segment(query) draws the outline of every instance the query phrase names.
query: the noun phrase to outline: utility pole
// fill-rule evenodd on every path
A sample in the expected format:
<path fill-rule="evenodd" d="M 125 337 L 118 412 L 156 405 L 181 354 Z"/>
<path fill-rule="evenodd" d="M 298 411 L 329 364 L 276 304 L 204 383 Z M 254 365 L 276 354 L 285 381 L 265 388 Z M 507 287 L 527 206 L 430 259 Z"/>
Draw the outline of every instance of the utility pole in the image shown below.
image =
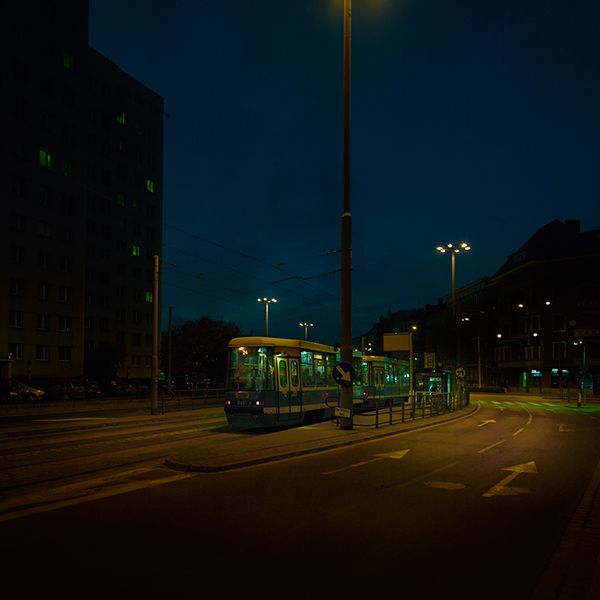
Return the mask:
<path fill-rule="evenodd" d="M 350 133 L 351 87 L 351 0 L 344 0 L 343 91 L 343 210 L 341 222 L 341 341 L 340 356 L 342 361 L 352 365 L 352 340 L 351 329 L 352 313 L 351 258 L 352 246 L 352 216 L 350 206 Z M 339 417 L 339 429 L 349 430 L 353 429 L 352 401 L 353 391 L 353 385 L 340 385 L 340 407 L 350 415 Z"/>
<path fill-rule="evenodd" d="M 167 390 L 170 395 L 172 391 L 171 387 L 172 385 L 172 311 L 173 307 L 169 305 L 168 328 L 168 369 L 167 378 L 168 376 L 167 385 Z"/>
<path fill-rule="evenodd" d="M 154 277 L 153 300 L 153 336 L 152 351 L 151 374 L 151 414 L 155 416 L 158 412 L 158 358 L 159 336 L 159 256 L 154 254 Z"/>

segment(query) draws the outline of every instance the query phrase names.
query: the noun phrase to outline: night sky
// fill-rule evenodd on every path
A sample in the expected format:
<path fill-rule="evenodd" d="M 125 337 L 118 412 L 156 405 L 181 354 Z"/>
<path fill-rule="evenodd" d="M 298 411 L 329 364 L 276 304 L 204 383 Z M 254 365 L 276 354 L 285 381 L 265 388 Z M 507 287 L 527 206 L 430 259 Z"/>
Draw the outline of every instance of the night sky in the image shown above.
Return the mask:
<path fill-rule="evenodd" d="M 473 251 L 457 258 L 456 287 L 491 274 L 540 227 L 554 219 L 580 219 L 582 230 L 600 229 L 600 3 L 596 0 L 353 0 L 352 112 L 353 336 L 366 332 L 382 313 L 433 304 L 451 292 L 450 257 L 437 254 L 436 245 L 467 240 Z M 329 344 L 339 339 L 340 220 L 342 211 L 342 0 L 127 0 L 90 0 L 90 45 L 165 98 L 163 278 L 163 315 L 171 304 L 176 321 L 207 316 L 236 322 L 244 333 L 264 334 L 265 311 L 257 296 L 277 297 L 269 312 L 269 334 L 276 336 L 303 337 L 298 321 L 314 322 L 309 338 Z"/>

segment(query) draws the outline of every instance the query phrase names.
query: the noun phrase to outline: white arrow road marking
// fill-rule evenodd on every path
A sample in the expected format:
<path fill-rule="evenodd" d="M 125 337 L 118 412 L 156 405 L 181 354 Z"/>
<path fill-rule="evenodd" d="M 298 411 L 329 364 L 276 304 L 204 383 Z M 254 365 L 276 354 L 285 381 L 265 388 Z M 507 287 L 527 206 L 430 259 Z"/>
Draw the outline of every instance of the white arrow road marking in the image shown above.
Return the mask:
<path fill-rule="evenodd" d="M 504 468 L 501 470 L 510 471 L 512 472 L 497 484 L 484 493 L 482 497 L 489 497 L 499 495 L 517 495 L 529 492 L 526 488 L 508 487 L 508 484 L 520 474 L 523 473 L 538 473 L 535 461 L 529 461 L 529 462 Z"/>
<path fill-rule="evenodd" d="M 496 420 L 494 419 L 489 419 L 481 422 L 478 426 L 479 427 L 481 427 L 488 424 L 492 423 L 496 423 Z"/>
<path fill-rule="evenodd" d="M 410 449 L 406 449 L 404 450 L 396 451 L 391 453 L 383 454 L 376 454 L 375 456 L 383 458 L 400 459 L 402 459 L 409 451 L 410 453 Z"/>

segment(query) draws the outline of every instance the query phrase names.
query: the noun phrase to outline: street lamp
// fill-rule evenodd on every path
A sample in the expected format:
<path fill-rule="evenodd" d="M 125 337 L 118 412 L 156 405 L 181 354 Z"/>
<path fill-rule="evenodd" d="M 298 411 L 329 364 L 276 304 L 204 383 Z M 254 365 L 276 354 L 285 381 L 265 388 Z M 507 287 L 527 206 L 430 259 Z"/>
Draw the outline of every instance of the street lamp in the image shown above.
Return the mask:
<path fill-rule="evenodd" d="M 312 323 L 305 322 L 301 322 L 300 321 L 299 326 L 304 328 L 304 336 L 305 342 L 307 339 L 307 333 L 308 327 L 312 327 L 315 325 Z"/>
<path fill-rule="evenodd" d="M 449 242 L 446 246 L 437 246 L 436 250 L 442 254 L 449 252 L 451 256 L 452 296 L 452 307 L 453 315 L 456 316 L 456 301 L 455 278 L 455 256 L 461 252 L 470 251 L 471 249 L 470 245 L 466 242 L 462 242 L 458 245 Z"/>
<path fill-rule="evenodd" d="M 352 365 L 352 346 L 351 323 L 352 316 L 351 261 L 352 237 L 352 216 L 350 206 L 350 140 L 351 76 L 351 0 L 344 0 L 343 43 L 343 209 L 341 221 L 341 288 L 340 292 L 341 334 L 340 356 L 342 361 Z M 352 415 L 353 401 L 352 385 L 340 385 L 339 407 L 346 413 L 338 421 L 340 429 L 347 430 L 353 429 L 353 419 Z"/>
<path fill-rule="evenodd" d="M 266 334 L 265 334 L 268 338 L 269 334 L 269 304 L 278 302 L 275 298 L 269 298 L 263 297 L 265 298 L 257 298 L 257 301 L 265 303 L 266 326 Z"/>

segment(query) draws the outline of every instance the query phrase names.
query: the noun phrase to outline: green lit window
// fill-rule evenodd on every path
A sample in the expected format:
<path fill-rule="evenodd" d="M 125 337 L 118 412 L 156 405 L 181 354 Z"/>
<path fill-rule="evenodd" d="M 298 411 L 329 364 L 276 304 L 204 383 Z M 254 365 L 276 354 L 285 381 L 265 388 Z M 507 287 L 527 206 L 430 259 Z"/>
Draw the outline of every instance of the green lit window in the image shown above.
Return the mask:
<path fill-rule="evenodd" d="M 43 149 L 39 149 L 39 161 L 41 166 L 48 168 L 53 168 L 53 159 L 52 154 L 48 151 Z"/>
<path fill-rule="evenodd" d="M 141 249 L 139 245 L 133 245 L 132 248 L 132 255 L 138 257 L 141 255 Z"/>
<path fill-rule="evenodd" d="M 148 303 L 152 303 L 153 301 L 153 292 L 147 291 L 145 293 L 145 301 Z"/>
<path fill-rule="evenodd" d="M 74 68 L 74 64 L 75 60 L 73 55 L 71 53 L 64 51 L 63 54 L 63 66 L 67 69 L 71 70 Z"/>
<path fill-rule="evenodd" d="M 117 114 L 117 122 L 122 125 L 125 125 L 126 123 L 126 116 L 124 112 L 122 112 Z"/>
<path fill-rule="evenodd" d="M 150 179 L 147 179 L 146 182 L 146 188 L 148 192 L 154 193 L 155 189 L 155 184 L 154 180 Z"/>
<path fill-rule="evenodd" d="M 71 162 L 69 161 L 64 161 L 63 164 L 63 174 L 68 177 L 72 176 L 73 172 L 73 167 Z"/>
<path fill-rule="evenodd" d="M 125 205 L 125 198 L 124 194 L 118 192 L 116 202 L 118 206 L 124 207 Z"/>

